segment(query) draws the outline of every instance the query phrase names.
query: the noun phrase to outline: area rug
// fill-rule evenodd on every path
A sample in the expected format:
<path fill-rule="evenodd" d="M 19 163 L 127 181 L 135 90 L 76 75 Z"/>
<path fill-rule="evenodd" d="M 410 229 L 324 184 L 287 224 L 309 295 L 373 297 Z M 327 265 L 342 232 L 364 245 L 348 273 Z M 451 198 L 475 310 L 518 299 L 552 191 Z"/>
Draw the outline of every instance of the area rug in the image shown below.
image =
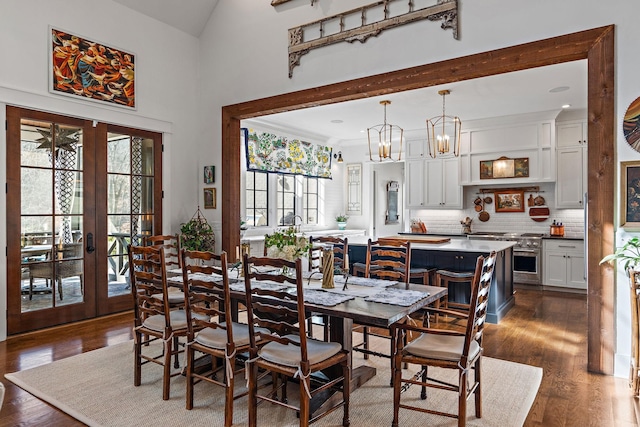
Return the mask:
<path fill-rule="evenodd" d="M 222 388 L 200 382 L 196 385 L 194 410 L 185 410 L 185 378 L 179 375 L 171 380 L 171 399 L 163 402 L 161 388 L 162 374 L 161 367 L 154 364 L 143 366 L 142 386 L 133 387 L 133 342 L 128 342 L 89 352 L 30 369 L 4 375 L 8 380 L 89 426 L 151 426 L 224 425 L 224 397 Z M 482 369 L 483 419 L 474 418 L 473 397 L 468 401 L 467 426 L 522 426 L 534 400 L 542 378 L 542 368 L 484 357 Z M 391 424 L 393 413 L 393 389 L 389 386 L 390 372 L 388 359 L 373 357 L 365 361 L 360 354 L 354 354 L 354 365 L 365 364 L 376 367 L 378 374 L 351 395 L 350 414 L 351 426 L 387 426 Z M 258 426 L 298 426 L 298 421 L 294 411 L 263 403 L 258 408 Z M 400 410 L 400 425 L 456 426 L 458 420 L 412 411 Z M 456 393 L 435 390 L 429 391 L 429 407 L 455 412 L 457 405 Z M 247 425 L 247 400 L 245 396 L 234 402 L 234 426 Z M 342 414 L 341 409 L 313 424 L 320 426 L 341 426 Z M 419 388 L 413 386 L 403 396 L 404 401 L 419 400 Z M 431 367 L 430 373 L 443 378 L 455 378 L 456 373 Z M 294 403 L 297 386 L 292 386 L 289 396 L 290 403 Z M 239 389 L 244 389 L 245 384 L 243 376 L 235 381 Z M 415 372 L 417 366 L 409 365 L 409 372 Z"/>

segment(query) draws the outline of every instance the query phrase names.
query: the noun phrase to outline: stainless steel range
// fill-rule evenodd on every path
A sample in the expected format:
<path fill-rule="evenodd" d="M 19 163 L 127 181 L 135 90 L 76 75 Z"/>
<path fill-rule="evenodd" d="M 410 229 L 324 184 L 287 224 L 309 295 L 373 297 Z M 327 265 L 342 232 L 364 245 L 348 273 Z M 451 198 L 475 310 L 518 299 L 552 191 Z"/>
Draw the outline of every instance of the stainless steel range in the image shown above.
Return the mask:
<path fill-rule="evenodd" d="M 513 249 L 513 277 L 514 283 L 520 283 L 538 285 L 542 284 L 542 258 L 541 254 L 542 246 L 542 237 L 545 235 L 541 233 L 523 233 L 491 232 L 478 232 L 468 235 L 468 239 L 475 240 L 490 240 L 515 241 L 516 243 Z"/>

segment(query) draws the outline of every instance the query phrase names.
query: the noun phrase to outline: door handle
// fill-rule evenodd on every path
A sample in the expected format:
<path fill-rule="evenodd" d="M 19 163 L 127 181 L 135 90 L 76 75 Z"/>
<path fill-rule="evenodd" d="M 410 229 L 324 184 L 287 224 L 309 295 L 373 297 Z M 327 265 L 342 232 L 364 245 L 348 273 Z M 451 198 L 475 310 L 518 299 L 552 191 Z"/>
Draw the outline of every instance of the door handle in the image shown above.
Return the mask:
<path fill-rule="evenodd" d="M 95 250 L 93 239 L 93 235 L 92 233 L 88 233 L 87 236 L 87 244 L 86 249 L 87 253 L 93 253 Z"/>

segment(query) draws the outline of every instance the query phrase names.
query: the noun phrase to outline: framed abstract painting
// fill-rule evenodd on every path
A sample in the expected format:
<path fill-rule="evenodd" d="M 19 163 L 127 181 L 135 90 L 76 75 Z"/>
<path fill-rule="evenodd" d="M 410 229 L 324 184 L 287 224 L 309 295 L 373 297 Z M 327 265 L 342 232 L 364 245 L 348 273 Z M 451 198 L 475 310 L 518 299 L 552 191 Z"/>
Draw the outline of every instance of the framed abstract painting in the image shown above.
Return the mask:
<path fill-rule="evenodd" d="M 135 54 L 55 28 L 49 27 L 49 92 L 75 98 L 110 104 L 110 105 L 132 109 L 136 109 L 135 86 Z"/>

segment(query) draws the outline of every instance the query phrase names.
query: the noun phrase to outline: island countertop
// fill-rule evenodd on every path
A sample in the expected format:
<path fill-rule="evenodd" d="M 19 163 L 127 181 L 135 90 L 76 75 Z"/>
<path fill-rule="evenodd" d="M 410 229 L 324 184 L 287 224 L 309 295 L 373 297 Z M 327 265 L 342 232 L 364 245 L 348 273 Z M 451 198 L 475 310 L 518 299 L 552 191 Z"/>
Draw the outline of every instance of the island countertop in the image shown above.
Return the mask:
<path fill-rule="evenodd" d="M 515 246 L 516 242 L 512 241 L 475 240 L 459 239 L 452 239 L 448 242 L 444 243 L 411 243 L 411 249 L 417 249 L 443 251 L 466 252 L 481 253 L 495 251 L 499 252 Z M 367 245 L 369 236 L 348 236 L 348 245 Z M 397 236 L 400 238 L 403 236 Z"/>

